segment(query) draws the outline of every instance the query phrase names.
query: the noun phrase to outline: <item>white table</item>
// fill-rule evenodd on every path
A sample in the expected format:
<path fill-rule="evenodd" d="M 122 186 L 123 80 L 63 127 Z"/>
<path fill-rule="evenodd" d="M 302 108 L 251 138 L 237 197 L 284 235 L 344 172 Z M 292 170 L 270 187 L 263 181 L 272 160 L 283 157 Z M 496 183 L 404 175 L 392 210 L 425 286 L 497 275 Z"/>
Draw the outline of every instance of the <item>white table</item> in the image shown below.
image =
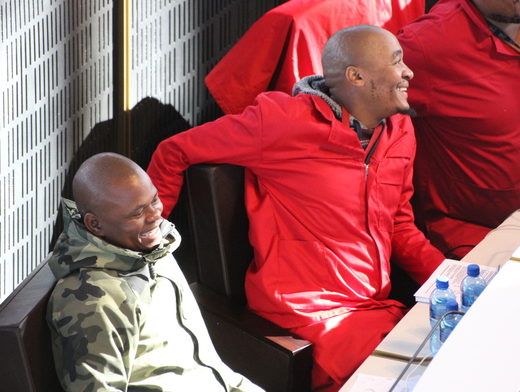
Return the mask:
<path fill-rule="evenodd" d="M 427 304 L 417 303 L 376 348 L 372 354 L 367 358 L 340 390 L 340 392 L 350 392 L 361 374 L 394 378 L 398 377 L 411 357 L 415 352 L 430 330 Z M 462 259 L 466 262 L 492 266 L 503 265 L 520 245 L 520 209 L 508 217 L 502 224 L 492 231 L 471 251 Z M 426 352 L 422 350 L 421 355 Z M 372 392 L 380 392 L 376 390 Z"/>

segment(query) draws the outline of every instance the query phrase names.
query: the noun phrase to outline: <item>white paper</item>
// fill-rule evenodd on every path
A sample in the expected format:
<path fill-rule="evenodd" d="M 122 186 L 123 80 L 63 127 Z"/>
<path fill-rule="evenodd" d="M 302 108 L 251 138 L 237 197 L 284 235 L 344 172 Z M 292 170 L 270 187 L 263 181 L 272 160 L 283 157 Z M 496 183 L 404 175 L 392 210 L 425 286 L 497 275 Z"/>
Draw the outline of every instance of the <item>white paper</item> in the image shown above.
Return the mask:
<path fill-rule="evenodd" d="M 436 286 L 436 278 L 442 275 L 445 276 L 449 279 L 449 287 L 455 294 L 458 301 L 460 302 L 461 288 L 460 290 L 461 283 L 467 272 L 467 267 L 470 263 L 458 260 L 449 259 L 445 259 L 437 268 L 429 278 L 419 289 L 415 294 L 416 301 L 421 302 L 428 303 L 431 295 Z M 485 278 L 488 283 L 489 283 L 497 271 L 497 267 L 492 267 L 480 265 L 479 264 L 481 276 Z"/>

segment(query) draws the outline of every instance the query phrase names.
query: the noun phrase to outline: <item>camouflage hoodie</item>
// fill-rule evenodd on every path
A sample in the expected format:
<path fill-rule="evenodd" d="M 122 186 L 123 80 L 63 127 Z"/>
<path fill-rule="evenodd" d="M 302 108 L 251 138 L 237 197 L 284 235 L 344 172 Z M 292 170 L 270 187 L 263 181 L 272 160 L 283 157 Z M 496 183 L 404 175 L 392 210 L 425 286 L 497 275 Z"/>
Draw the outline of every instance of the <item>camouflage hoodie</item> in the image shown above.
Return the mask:
<path fill-rule="evenodd" d="M 63 199 L 64 230 L 58 240 L 49 264 L 58 281 L 49 301 L 47 317 L 51 331 L 54 357 L 60 382 L 66 391 L 125 391 L 129 392 L 160 391 L 209 391 L 256 392 L 262 390 L 240 375 L 230 370 L 220 359 L 215 351 L 195 300 L 183 275 L 171 254 L 179 245 L 180 237 L 173 224 L 165 220 L 161 225 L 163 239 L 158 248 L 149 253 L 140 253 L 112 245 L 88 232 L 81 222 L 74 202 Z"/>

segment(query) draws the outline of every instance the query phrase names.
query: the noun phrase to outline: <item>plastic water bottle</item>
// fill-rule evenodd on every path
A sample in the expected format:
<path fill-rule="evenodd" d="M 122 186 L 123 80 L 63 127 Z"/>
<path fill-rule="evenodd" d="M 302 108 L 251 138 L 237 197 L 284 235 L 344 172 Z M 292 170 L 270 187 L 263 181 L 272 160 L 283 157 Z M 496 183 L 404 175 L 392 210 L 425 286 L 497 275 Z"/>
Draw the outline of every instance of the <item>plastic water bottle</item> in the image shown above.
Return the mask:
<path fill-rule="evenodd" d="M 447 304 L 449 300 L 456 301 L 456 297 L 452 290 L 449 287 L 449 282 L 447 277 L 443 276 L 439 276 L 436 280 L 436 288 L 432 293 L 430 297 L 430 325 L 433 327 L 437 322 L 447 311 Z M 438 326 L 430 338 L 430 350 L 432 355 L 436 354 L 441 345 L 440 336 L 440 330 Z"/>
<path fill-rule="evenodd" d="M 438 326 L 432 335 L 431 334 L 429 345 L 430 343 L 430 350 L 431 356 L 435 356 L 438 351 L 442 343 L 441 344 L 440 337 L 440 330 Z"/>
<path fill-rule="evenodd" d="M 462 314 L 446 314 L 440 324 L 440 340 L 441 344 L 445 342 L 448 337 L 456 326 L 462 317 Z M 450 299 L 447 303 L 447 311 L 459 311 L 458 303 L 454 300 Z"/>
<path fill-rule="evenodd" d="M 456 297 L 453 291 L 449 287 L 449 282 L 447 277 L 443 276 L 439 276 L 436 280 L 436 289 L 432 293 L 430 297 L 430 323 L 432 328 L 440 318 L 447 310 L 446 306 L 448 299 L 452 299 L 456 301 Z"/>
<path fill-rule="evenodd" d="M 479 265 L 475 264 L 470 264 L 467 268 L 467 276 L 463 280 L 461 286 L 461 310 L 466 313 L 467 311 L 484 289 L 487 284 L 486 280 L 480 275 L 480 269 Z"/>

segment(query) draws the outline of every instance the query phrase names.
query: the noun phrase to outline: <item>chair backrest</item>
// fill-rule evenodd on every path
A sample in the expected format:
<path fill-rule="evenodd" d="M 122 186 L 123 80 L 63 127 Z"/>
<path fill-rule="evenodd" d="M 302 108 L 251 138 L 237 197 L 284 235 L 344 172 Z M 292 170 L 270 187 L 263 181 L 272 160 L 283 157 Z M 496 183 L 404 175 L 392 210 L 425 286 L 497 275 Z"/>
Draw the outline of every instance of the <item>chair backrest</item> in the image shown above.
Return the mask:
<path fill-rule="evenodd" d="M 16 289 L 0 306 L 0 390 L 12 392 L 63 392 L 57 379 L 52 353 L 50 339 L 50 332 L 46 323 L 46 306 L 50 293 L 56 281 L 45 259 Z"/>
<path fill-rule="evenodd" d="M 186 184 L 188 188 L 188 198 L 190 207 L 193 236 L 195 244 L 199 278 L 199 282 L 218 293 L 226 296 L 237 304 L 245 304 L 244 281 L 246 271 L 253 257 L 253 251 L 248 239 L 249 224 L 244 203 L 244 169 L 238 166 L 223 164 L 201 164 L 190 167 L 186 173 Z"/>

